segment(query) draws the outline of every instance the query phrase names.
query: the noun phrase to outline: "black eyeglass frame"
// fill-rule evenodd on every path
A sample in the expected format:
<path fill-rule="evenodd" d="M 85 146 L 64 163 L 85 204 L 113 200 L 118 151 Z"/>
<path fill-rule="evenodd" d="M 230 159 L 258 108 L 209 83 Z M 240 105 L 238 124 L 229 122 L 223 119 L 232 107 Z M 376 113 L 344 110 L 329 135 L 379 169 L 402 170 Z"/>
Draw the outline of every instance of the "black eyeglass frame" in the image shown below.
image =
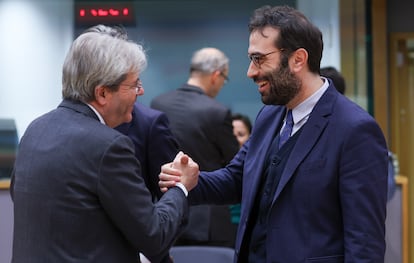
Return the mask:
<path fill-rule="evenodd" d="M 121 83 L 120 86 L 126 86 L 132 88 L 130 89 L 135 89 L 137 95 L 142 88 L 143 88 L 142 82 L 139 78 L 136 83 L 137 84 L 129 84 Z"/>
<path fill-rule="evenodd" d="M 230 80 L 228 76 L 221 71 L 220 72 L 220 77 L 221 75 L 224 79 L 226 84 L 227 83 L 230 81 Z"/>
<path fill-rule="evenodd" d="M 282 52 L 284 51 L 283 47 L 282 49 L 278 49 L 264 54 L 258 53 L 248 54 L 248 57 L 251 62 L 253 62 L 253 63 L 256 67 L 260 68 L 263 63 L 264 63 L 264 59 L 269 55 L 278 52 Z"/>

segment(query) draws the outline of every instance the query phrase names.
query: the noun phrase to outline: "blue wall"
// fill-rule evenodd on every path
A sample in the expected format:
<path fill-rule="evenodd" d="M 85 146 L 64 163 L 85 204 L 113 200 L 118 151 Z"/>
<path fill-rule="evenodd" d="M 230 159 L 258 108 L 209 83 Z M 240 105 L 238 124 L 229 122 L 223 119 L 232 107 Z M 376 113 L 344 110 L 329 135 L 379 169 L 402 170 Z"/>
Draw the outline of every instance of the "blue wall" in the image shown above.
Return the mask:
<path fill-rule="evenodd" d="M 278 5 L 288 4 L 294 6 L 296 1 L 279 1 L 249 0 L 234 2 L 213 0 L 209 1 L 202 0 L 153 1 L 135 1 L 135 10 L 137 19 L 135 27 L 126 27 L 130 38 L 144 45 L 147 50 L 149 64 L 147 69 L 141 76 L 145 90 L 145 95 L 137 99 L 147 106 L 156 95 L 179 87 L 187 80 L 188 76 L 190 60 L 193 52 L 201 47 L 208 46 L 216 47 L 224 51 L 230 59 L 230 70 L 229 75 L 230 81 L 224 87 L 216 99 L 226 105 L 234 112 L 239 112 L 248 115 L 253 121 L 262 104 L 256 85 L 245 75 L 250 61 L 247 57 L 248 37 L 248 22 L 253 10 L 265 4 Z M 79 34 L 84 28 L 76 28 L 75 35 Z"/>

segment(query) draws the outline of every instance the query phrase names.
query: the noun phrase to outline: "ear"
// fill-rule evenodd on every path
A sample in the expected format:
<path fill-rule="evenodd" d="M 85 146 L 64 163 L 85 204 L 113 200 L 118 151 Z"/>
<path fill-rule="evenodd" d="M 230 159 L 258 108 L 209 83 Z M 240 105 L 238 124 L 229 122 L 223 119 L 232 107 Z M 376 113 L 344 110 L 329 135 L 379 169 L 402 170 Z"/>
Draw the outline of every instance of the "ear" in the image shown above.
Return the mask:
<path fill-rule="evenodd" d="M 303 68 L 307 66 L 308 56 L 308 52 L 303 48 L 299 48 L 293 53 L 289 61 L 290 66 L 292 71 L 294 72 L 298 72 L 303 70 Z"/>
<path fill-rule="evenodd" d="M 220 71 L 217 70 L 212 73 L 212 79 L 214 83 L 218 77 L 219 79 L 221 76 L 220 75 Z"/>
<path fill-rule="evenodd" d="M 109 90 L 104 86 L 96 86 L 95 89 L 95 98 L 96 102 L 100 105 L 105 105 L 107 102 L 108 97 L 110 94 Z"/>

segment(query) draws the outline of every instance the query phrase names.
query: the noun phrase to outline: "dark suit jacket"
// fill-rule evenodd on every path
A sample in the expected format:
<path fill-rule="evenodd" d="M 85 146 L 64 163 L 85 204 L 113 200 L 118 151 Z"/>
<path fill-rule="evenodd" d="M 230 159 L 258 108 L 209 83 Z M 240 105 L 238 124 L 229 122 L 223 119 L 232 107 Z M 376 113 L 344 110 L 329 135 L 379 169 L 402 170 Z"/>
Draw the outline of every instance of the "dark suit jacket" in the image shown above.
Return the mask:
<path fill-rule="evenodd" d="M 20 142 L 12 182 L 12 196 L 14 203 L 14 219 L 13 262 L 136 262 L 138 250 L 154 262 L 158 262 L 161 256 L 166 254 L 187 215 L 188 204 L 183 192 L 177 188 L 170 189 L 155 206 L 140 174 L 140 165 L 134 155 L 134 149 L 131 140 L 117 131 L 100 123 L 94 112 L 86 104 L 64 100 L 57 109 L 40 117 L 30 124 Z"/>
<path fill-rule="evenodd" d="M 367 112 L 340 94 L 331 85 L 315 106 L 292 151 L 272 200 L 268 215 L 266 249 L 268 262 L 384 262 L 385 243 L 384 239 L 387 191 L 387 149 L 385 140 L 379 126 Z M 241 245 L 245 237 L 246 226 L 250 218 L 264 166 L 266 153 L 285 111 L 284 106 L 265 106 L 258 114 L 251 137 L 227 167 L 210 173 L 202 173 L 198 185 L 190 194 L 190 202 L 199 203 L 211 202 L 216 203 L 237 202 L 241 199 L 241 218 L 236 243 L 236 262 L 244 262 L 239 257 L 241 250 L 246 249 Z"/>
<path fill-rule="evenodd" d="M 237 140 L 233 134 L 233 130 L 230 110 L 220 103 L 206 95 L 200 88 L 188 85 L 184 85 L 183 87 L 161 95 L 153 99 L 151 103 L 151 107 L 159 110 L 165 112 L 170 122 L 170 126 L 173 133 L 179 144 L 181 150 L 191 156 L 199 165 L 202 170 L 211 171 L 225 166 L 234 156 L 238 152 L 239 146 Z M 232 225 L 228 206 L 213 207 L 213 206 L 204 207 L 190 208 L 190 214 L 189 225 L 186 232 L 184 233 L 183 238 L 199 241 L 219 241 L 217 242 L 229 241 L 231 234 Z"/>
<path fill-rule="evenodd" d="M 148 188 L 151 192 L 155 200 L 157 200 L 163 195 L 158 185 L 160 169 L 162 165 L 172 161 L 178 152 L 178 143 L 174 137 L 169 127 L 169 122 L 165 114 L 139 103 L 135 103 L 133 114 L 133 118 L 131 122 L 123 124 L 115 128 L 115 129 L 128 136 L 133 141 L 135 148 L 135 155 L 141 164 L 142 174 Z"/>

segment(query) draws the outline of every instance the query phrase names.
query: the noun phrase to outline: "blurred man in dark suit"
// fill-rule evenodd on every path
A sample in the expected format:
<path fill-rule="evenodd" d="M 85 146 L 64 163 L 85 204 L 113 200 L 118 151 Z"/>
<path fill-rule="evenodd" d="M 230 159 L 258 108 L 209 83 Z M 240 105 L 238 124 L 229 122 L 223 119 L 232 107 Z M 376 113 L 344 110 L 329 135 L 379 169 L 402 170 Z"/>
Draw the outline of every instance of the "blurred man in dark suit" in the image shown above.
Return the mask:
<path fill-rule="evenodd" d="M 135 155 L 140 162 L 143 176 L 148 189 L 149 189 L 153 196 L 154 201 L 159 200 L 162 194 L 158 185 L 160 169 L 162 165 L 169 161 L 167 160 L 173 160 L 178 152 L 178 144 L 171 131 L 169 126 L 169 122 L 165 114 L 159 111 L 155 110 L 136 101 L 132 115 L 132 122 L 122 124 L 116 127 L 115 129 L 128 136 L 133 142 L 135 147 Z"/>
<path fill-rule="evenodd" d="M 190 155 L 200 165 L 201 169 L 209 171 L 223 167 L 232 159 L 239 149 L 238 143 L 233 133 L 231 114 L 230 110 L 214 99 L 228 80 L 229 66 L 229 60 L 223 52 L 215 48 L 207 47 L 196 51 L 191 59 L 190 74 L 189 79 L 182 87 L 154 98 L 151 103 L 152 108 L 165 112 L 170 122 L 172 131 L 179 144 L 181 150 Z M 178 240 L 177 245 L 199 245 L 234 246 L 235 234 L 232 227 L 230 212 L 228 206 L 196 206 L 190 208 L 190 214 L 189 225 L 184 233 Z"/>
<path fill-rule="evenodd" d="M 325 77 L 331 79 L 337 91 L 344 95 L 346 90 L 345 80 L 341 73 L 334 67 L 330 66 L 328 66 L 320 69 L 320 74 Z"/>

